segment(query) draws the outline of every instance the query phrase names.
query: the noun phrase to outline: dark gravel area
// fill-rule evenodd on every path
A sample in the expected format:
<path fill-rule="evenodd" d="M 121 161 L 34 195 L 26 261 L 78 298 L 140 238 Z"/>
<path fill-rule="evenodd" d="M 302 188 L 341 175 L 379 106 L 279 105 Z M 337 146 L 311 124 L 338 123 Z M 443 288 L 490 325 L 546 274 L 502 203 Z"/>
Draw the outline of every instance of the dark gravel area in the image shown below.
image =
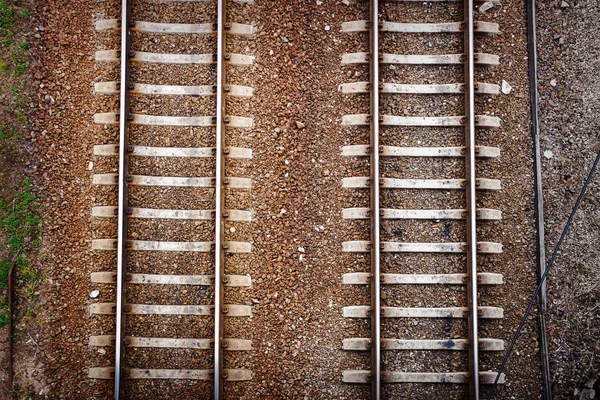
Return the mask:
<path fill-rule="evenodd" d="M 600 27 L 600 7 L 594 0 L 538 2 L 537 8 L 540 109 L 540 127 L 547 252 L 553 250 L 598 151 L 599 135 L 600 83 L 598 79 L 600 43 L 592 32 L 597 32 Z M 597 265 L 600 258 L 600 251 L 597 245 L 600 223 L 599 180 L 596 174 L 581 205 L 548 279 L 548 336 L 554 398 L 578 398 L 584 383 L 600 369 L 600 362 L 596 354 L 600 349 L 597 338 L 600 334 L 599 305 L 600 289 Z"/>

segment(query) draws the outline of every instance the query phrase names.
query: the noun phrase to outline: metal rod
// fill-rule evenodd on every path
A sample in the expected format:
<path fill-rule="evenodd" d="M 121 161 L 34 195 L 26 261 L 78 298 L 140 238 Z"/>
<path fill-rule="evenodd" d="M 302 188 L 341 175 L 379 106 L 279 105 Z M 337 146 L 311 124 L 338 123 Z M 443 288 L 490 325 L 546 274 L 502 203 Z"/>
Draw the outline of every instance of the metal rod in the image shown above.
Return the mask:
<path fill-rule="evenodd" d="M 215 230 L 215 295 L 214 346 L 214 399 L 221 399 L 223 395 L 223 353 L 222 349 L 223 331 L 223 321 L 222 306 L 224 298 L 223 288 L 224 268 L 223 236 L 224 228 L 223 223 L 224 199 L 222 191 L 224 172 L 224 159 L 223 155 L 224 143 L 224 132 L 225 100 L 224 96 L 225 74 L 225 0 L 217 0 L 217 69 L 216 116 L 216 151 Z"/>
<path fill-rule="evenodd" d="M 469 323 L 468 329 L 469 337 L 469 382 L 470 400 L 479 400 L 478 338 L 477 283 L 477 248 L 476 225 L 476 196 L 475 181 L 476 177 L 475 162 L 475 116 L 474 103 L 475 99 L 474 80 L 474 69 L 475 65 L 474 54 L 474 39 L 473 0 L 464 0 L 464 21 L 465 25 L 464 38 L 464 44 L 465 60 L 464 64 L 465 96 L 465 109 L 467 120 L 465 124 L 466 170 L 466 179 L 468 183 L 466 188 L 467 232 L 467 241 L 468 245 L 467 256 L 467 268 L 468 280 L 467 289 L 468 293 Z"/>
<path fill-rule="evenodd" d="M 128 165 L 129 128 L 128 119 L 130 104 L 129 84 L 130 80 L 130 61 L 129 57 L 131 41 L 130 37 L 131 15 L 131 5 L 130 0 L 122 0 L 121 28 L 120 77 L 119 151 L 118 194 L 118 226 L 117 249 L 116 327 L 115 348 L 115 399 L 119 399 L 122 393 L 122 363 L 125 346 L 123 346 L 125 323 L 124 303 L 126 302 L 126 290 L 125 277 L 127 269 L 127 249 L 126 244 L 128 236 L 128 189 L 127 185 Z"/>
<path fill-rule="evenodd" d="M 529 66 L 530 98 L 532 118 L 532 124 L 531 129 L 534 143 L 535 203 L 537 242 L 537 269 L 538 279 L 541 279 L 546 263 L 544 221 L 544 214 L 542 182 L 539 125 L 538 95 L 536 21 L 536 0 L 527 0 L 527 7 L 528 43 Z M 547 400 L 552 400 L 552 385 L 551 372 L 549 363 L 545 313 L 546 315 L 546 282 L 542 283 L 539 300 L 540 310 L 538 315 L 540 344 L 540 355 L 542 367 L 542 399 Z"/>
<path fill-rule="evenodd" d="M 372 277 L 371 288 L 371 371 L 372 399 L 380 400 L 381 394 L 381 345 L 380 328 L 381 322 L 380 291 L 381 287 L 380 270 L 380 186 L 379 163 L 379 59 L 378 46 L 379 42 L 378 23 L 378 0 L 371 0 L 370 17 L 371 24 L 370 43 L 371 60 L 370 65 L 371 95 L 370 103 L 371 125 L 371 136 L 370 140 L 371 148 L 371 207 L 372 211 L 371 218 L 371 273 Z"/>

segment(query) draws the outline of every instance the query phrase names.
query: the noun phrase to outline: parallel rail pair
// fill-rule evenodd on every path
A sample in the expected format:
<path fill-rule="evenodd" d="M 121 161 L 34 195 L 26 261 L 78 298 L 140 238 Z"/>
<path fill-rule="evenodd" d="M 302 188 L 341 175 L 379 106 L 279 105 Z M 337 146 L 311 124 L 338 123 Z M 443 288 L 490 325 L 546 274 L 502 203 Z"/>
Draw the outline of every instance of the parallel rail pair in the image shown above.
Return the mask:
<path fill-rule="evenodd" d="M 493 383 L 496 373 L 479 371 L 479 351 L 498 351 L 504 348 L 503 340 L 478 338 L 478 318 L 503 318 L 503 309 L 478 306 L 477 284 L 501 284 L 503 279 L 501 274 L 477 272 L 477 254 L 496 254 L 502 252 L 502 244 L 477 241 L 476 220 L 501 220 L 501 211 L 492 209 L 477 209 L 476 204 L 476 190 L 501 190 L 501 181 L 476 177 L 475 161 L 477 157 L 489 158 L 498 157 L 500 149 L 475 145 L 476 128 L 495 128 L 501 126 L 498 118 L 475 114 L 475 94 L 495 95 L 500 93 L 499 85 L 475 82 L 475 65 L 495 65 L 499 63 L 498 56 L 475 52 L 474 33 L 497 33 L 498 24 L 474 21 L 474 0 L 464 0 L 464 20 L 460 22 L 447 22 L 434 24 L 414 23 L 379 22 L 379 0 L 370 0 L 370 20 L 346 22 L 341 28 L 348 33 L 368 32 L 370 40 L 369 53 L 353 53 L 342 56 L 342 64 L 369 64 L 370 81 L 343 84 L 339 89 L 346 94 L 368 94 L 370 99 L 370 114 L 345 115 L 341 122 L 348 127 L 368 127 L 370 131 L 370 144 L 346 146 L 342 149 L 342 155 L 353 157 L 370 157 L 370 177 L 344 178 L 343 187 L 351 189 L 370 188 L 370 208 L 346 208 L 343 213 L 344 218 L 370 220 L 370 240 L 343 242 L 343 252 L 371 253 L 370 271 L 344 274 L 344 284 L 370 285 L 371 305 L 344 307 L 344 316 L 350 318 L 370 318 L 371 334 L 370 338 L 352 338 L 344 340 L 343 348 L 352 351 L 371 351 L 370 370 L 344 370 L 343 381 L 351 383 L 371 383 L 373 399 L 382 398 L 382 383 L 469 383 L 470 399 L 478 399 L 480 383 Z M 461 243 L 405 243 L 381 241 L 381 219 L 466 219 L 466 241 Z M 422 308 L 382 307 L 381 292 L 383 284 L 425 285 L 430 284 L 467 285 L 467 307 Z M 382 350 L 468 350 L 468 372 L 403 372 L 382 370 Z M 466 175 L 463 179 L 402 179 L 382 178 L 380 172 L 381 157 L 465 157 Z M 382 318 L 466 318 L 468 322 L 468 339 L 405 340 L 381 337 Z M 465 115 L 441 117 L 391 116 L 380 114 L 380 97 L 384 95 L 410 94 L 415 95 L 464 94 Z M 464 54 L 428 55 L 380 54 L 380 32 L 401 33 L 464 33 Z M 466 253 L 466 272 L 455 274 L 384 274 L 381 269 L 381 252 L 414 253 Z M 382 189 L 456 189 L 465 191 L 466 205 L 465 209 L 429 210 L 381 209 L 380 193 Z M 380 145 L 380 128 L 391 126 L 464 127 L 464 147 L 397 147 Z M 385 83 L 380 82 L 380 64 L 416 65 L 463 65 L 465 82 L 428 85 Z"/>
<path fill-rule="evenodd" d="M 252 221 L 251 211 L 226 209 L 224 193 L 228 189 L 250 189 L 251 179 L 225 176 L 225 158 L 248 159 L 253 156 L 250 149 L 225 146 L 225 129 L 252 128 L 252 118 L 226 115 L 226 96 L 251 97 L 253 88 L 228 84 L 226 77 L 226 64 L 244 66 L 253 64 L 253 56 L 227 53 L 226 48 L 226 34 L 250 35 L 255 31 L 252 25 L 227 22 L 225 0 L 216 0 L 217 23 L 185 24 L 135 21 L 132 14 L 131 0 L 121 0 L 121 19 L 103 20 L 96 22 L 96 31 L 121 30 L 121 50 L 103 50 L 96 52 L 96 62 L 120 62 L 120 80 L 116 82 L 97 82 L 95 88 L 97 93 L 119 95 L 119 112 L 94 114 L 94 122 L 101 124 L 119 124 L 119 144 L 96 145 L 93 152 L 97 156 L 118 156 L 118 172 L 114 174 L 95 174 L 92 181 L 98 185 L 118 185 L 118 206 L 95 206 L 91 215 L 98 217 L 118 217 L 117 239 L 95 239 L 92 243 L 92 250 L 117 250 L 117 271 L 92 273 L 92 283 L 116 283 L 116 303 L 95 303 L 90 306 L 90 313 L 116 315 L 115 335 L 90 336 L 90 346 L 115 346 L 115 367 L 98 367 L 89 369 L 89 377 L 95 379 L 114 379 L 115 398 L 125 397 L 123 379 L 174 379 L 214 381 L 214 398 L 222 398 L 224 381 L 242 381 L 252 379 L 251 371 L 243 369 L 224 369 L 223 350 L 251 350 L 251 340 L 225 338 L 223 328 L 224 316 L 251 317 L 251 305 L 224 305 L 224 288 L 250 286 L 250 276 L 230 275 L 225 274 L 225 253 L 250 253 L 251 243 L 227 241 L 224 234 L 225 221 Z M 164 275 L 128 273 L 128 254 L 132 251 L 201 252 L 214 253 L 214 275 Z M 126 317 L 131 314 L 146 315 L 202 315 L 214 318 L 214 338 L 165 338 L 128 336 L 126 330 Z M 215 209 L 207 210 L 179 210 L 129 207 L 129 185 L 165 187 L 214 188 Z M 180 242 L 132 240 L 128 224 L 129 218 L 214 221 L 214 242 Z M 125 365 L 125 350 L 130 347 L 177 348 L 213 350 L 214 368 L 209 370 L 193 369 L 157 369 L 135 368 Z M 216 146 L 187 148 L 138 146 L 129 141 L 130 125 L 215 128 L 216 134 Z M 131 81 L 131 66 L 136 63 L 181 64 L 190 65 L 204 64 L 216 66 L 216 82 L 201 86 L 156 85 Z M 127 300 L 127 286 L 132 284 L 214 286 L 214 305 L 169 305 L 129 304 Z M 131 114 L 131 94 L 166 96 L 216 96 L 215 114 L 207 116 L 162 116 Z M 163 54 L 133 51 L 131 31 L 162 35 L 173 34 L 216 34 L 216 53 L 202 54 Z M 211 177 L 177 177 L 133 175 L 128 160 L 132 157 L 198 158 L 215 159 L 217 173 Z M 234 0 L 238 3 L 252 3 L 252 0 Z"/>

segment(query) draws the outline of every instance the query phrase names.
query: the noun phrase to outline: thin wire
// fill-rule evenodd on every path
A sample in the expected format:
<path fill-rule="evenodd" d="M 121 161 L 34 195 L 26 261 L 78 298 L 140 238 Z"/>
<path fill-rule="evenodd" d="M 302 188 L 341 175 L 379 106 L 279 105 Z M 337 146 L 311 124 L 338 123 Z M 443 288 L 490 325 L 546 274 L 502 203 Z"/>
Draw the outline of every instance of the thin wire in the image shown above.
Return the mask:
<path fill-rule="evenodd" d="M 525 323 L 526 319 L 532 308 L 550 269 L 554 261 L 558 251 L 568 231 L 577 210 L 588 186 L 600 160 L 600 152 L 598 152 L 594 163 L 589 173 L 571 213 L 558 242 L 549 261 L 530 302 L 509 347 L 499 370 L 496 376 L 494 383 L 486 400 L 491 400 L 495 389 L 502 373 L 512 352 L 514 346 Z"/>

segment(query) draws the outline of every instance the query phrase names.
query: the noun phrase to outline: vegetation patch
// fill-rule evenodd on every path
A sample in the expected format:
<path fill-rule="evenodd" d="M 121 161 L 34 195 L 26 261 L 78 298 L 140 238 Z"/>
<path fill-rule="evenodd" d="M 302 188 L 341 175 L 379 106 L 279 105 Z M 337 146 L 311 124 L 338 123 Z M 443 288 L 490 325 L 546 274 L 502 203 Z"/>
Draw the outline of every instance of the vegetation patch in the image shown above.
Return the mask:
<path fill-rule="evenodd" d="M 43 281 L 34 261 L 38 257 L 39 237 L 41 222 L 36 213 L 38 209 L 38 199 L 33 181 L 26 174 L 23 155 L 21 150 L 25 145 L 22 138 L 26 131 L 28 123 L 28 114 L 31 109 L 28 87 L 30 56 L 29 28 L 31 13 L 27 8 L 29 4 L 8 0 L 0 0 L 0 198 L 0 328 L 8 324 L 8 310 L 7 291 L 10 267 L 14 264 L 18 285 L 19 309 L 20 315 L 35 316 L 37 310 L 35 304 L 35 296 L 39 286 Z"/>

